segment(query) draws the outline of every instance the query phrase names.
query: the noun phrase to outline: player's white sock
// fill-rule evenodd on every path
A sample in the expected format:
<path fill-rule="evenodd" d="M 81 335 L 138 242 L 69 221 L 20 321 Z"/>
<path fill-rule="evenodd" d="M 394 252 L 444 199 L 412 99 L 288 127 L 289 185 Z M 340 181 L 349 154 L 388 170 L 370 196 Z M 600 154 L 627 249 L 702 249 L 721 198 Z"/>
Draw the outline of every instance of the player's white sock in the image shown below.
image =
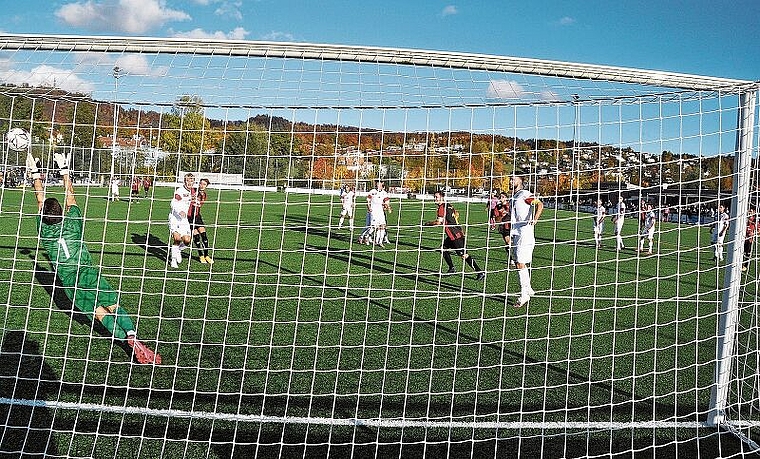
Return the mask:
<path fill-rule="evenodd" d="M 521 289 L 521 297 L 531 296 L 532 289 L 530 283 L 530 276 L 529 269 L 526 267 L 518 269 L 519 278 Z"/>

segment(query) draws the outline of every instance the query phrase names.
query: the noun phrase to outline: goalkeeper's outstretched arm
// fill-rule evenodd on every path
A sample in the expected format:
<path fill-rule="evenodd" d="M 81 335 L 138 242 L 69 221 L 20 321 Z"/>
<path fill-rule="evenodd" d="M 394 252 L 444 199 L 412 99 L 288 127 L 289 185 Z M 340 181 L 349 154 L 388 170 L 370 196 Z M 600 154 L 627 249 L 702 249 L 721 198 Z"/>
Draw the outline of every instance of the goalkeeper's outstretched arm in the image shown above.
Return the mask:
<path fill-rule="evenodd" d="M 72 182 L 68 173 L 66 173 L 62 178 L 65 190 L 65 203 L 67 211 L 72 206 L 76 205 L 76 203 L 73 186 Z"/>
<path fill-rule="evenodd" d="M 55 162 L 59 169 L 59 173 L 61 174 L 64 186 L 65 194 L 65 202 L 66 210 L 75 205 L 76 203 L 73 186 L 70 176 L 68 161 L 69 163 L 69 157 L 59 153 L 54 153 L 53 157 Z"/>
<path fill-rule="evenodd" d="M 38 210 L 42 209 L 44 201 L 44 191 L 41 180 L 41 175 L 40 170 L 41 164 L 38 158 L 34 158 L 29 151 L 27 154 L 26 163 L 27 170 L 31 177 L 33 182 L 33 187 L 38 205 Z"/>

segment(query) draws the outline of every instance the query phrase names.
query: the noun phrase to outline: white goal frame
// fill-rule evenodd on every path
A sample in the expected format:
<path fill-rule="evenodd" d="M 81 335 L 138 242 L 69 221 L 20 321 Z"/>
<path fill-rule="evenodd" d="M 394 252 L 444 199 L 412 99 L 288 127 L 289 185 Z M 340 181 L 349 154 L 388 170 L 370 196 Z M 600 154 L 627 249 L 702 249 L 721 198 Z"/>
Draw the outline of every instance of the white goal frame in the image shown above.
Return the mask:
<path fill-rule="evenodd" d="M 392 48 L 301 43 L 223 40 L 203 40 L 167 38 L 0 34 L 0 52 L 39 51 L 62 53 L 104 53 L 120 55 L 141 54 L 172 54 L 192 56 L 227 56 L 264 58 L 276 61 L 285 59 L 419 67 L 444 70 L 479 71 L 593 82 L 617 83 L 652 88 L 652 96 L 657 97 L 669 91 L 703 91 L 735 95 L 739 99 L 733 165 L 734 175 L 731 208 L 738 215 L 745 215 L 751 204 L 753 161 L 756 149 L 758 82 L 651 70 L 479 54 Z M 599 431 L 631 428 L 636 429 L 723 428 L 736 433 L 754 450 L 760 450 L 756 441 L 741 432 L 746 427 L 760 428 L 760 421 L 736 420 L 726 413 L 735 365 L 736 333 L 739 321 L 744 225 L 733 223 L 727 236 L 727 255 L 717 333 L 718 344 L 708 417 L 700 422 L 663 421 L 578 423 L 572 422 L 472 421 L 412 419 L 331 419 L 311 417 L 238 415 L 144 408 L 104 406 L 64 401 L 32 401 L 0 396 L 0 404 L 107 412 L 119 414 L 190 418 L 239 422 L 339 425 L 353 427 L 444 429 L 481 429 L 485 430 L 516 429 L 537 430 L 554 434 L 576 429 Z M 319 109 L 387 109 L 410 108 L 396 103 L 385 104 L 372 100 L 366 106 L 352 102 L 344 105 L 330 101 Z M 241 100 L 239 106 L 251 109 L 297 110 L 303 108 L 286 103 L 276 106 L 257 100 Z M 491 101 L 483 105 L 508 106 L 521 102 Z M 454 99 L 443 101 L 437 108 L 457 107 Z M 570 104 L 574 102 L 564 99 L 541 102 L 547 104 Z M 411 102 L 411 107 L 425 109 L 430 102 Z M 123 100 L 117 102 L 139 105 L 150 101 Z M 279 185 L 259 188 L 268 192 L 281 189 Z M 627 97 L 620 94 L 614 96 L 600 95 L 598 99 Z M 594 103 L 592 94 L 583 101 Z M 161 100 L 157 105 L 170 103 Z"/>

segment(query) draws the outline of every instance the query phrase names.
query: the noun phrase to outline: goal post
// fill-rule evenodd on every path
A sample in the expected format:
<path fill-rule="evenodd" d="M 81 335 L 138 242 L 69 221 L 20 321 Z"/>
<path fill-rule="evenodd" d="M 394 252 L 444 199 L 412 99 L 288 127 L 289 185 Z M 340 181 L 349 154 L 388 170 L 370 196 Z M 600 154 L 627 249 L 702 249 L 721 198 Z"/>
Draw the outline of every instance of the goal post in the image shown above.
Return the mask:
<path fill-rule="evenodd" d="M 650 70 L 455 52 L 322 44 L 157 38 L 0 34 L 0 134 L 17 127 L 30 132 L 46 197 L 65 198 L 53 153 L 69 154 L 76 201 L 82 213 L 83 239 L 101 276 L 111 284 L 142 341 L 162 355 L 161 365 L 139 364 L 131 347 L 77 306 L 82 287 L 67 295 L 40 239 L 37 202 L 23 152 L 2 141 L 0 207 L 0 450 L 4 454 L 92 457 L 536 457 L 750 457 L 760 452 L 760 351 L 757 242 L 747 232 L 760 205 L 757 135 L 758 82 Z M 201 209 L 203 228 L 182 248 L 170 232 L 169 217 L 176 196 L 197 196 L 201 178 L 210 182 Z M 516 205 L 543 210 L 534 227 L 536 243 L 527 269 L 514 264 L 517 237 L 504 224 Z M 520 201 L 512 188 L 518 175 L 530 193 Z M 181 189 L 189 172 L 195 180 L 190 190 Z"/>
<path fill-rule="evenodd" d="M 719 424 L 724 421 L 729 387 L 732 377 L 732 366 L 735 355 L 740 298 L 742 266 L 746 228 L 738 219 L 731 227 L 731 235 L 728 247 L 728 268 L 725 272 L 724 288 L 718 330 L 718 340 L 715 384 L 712 389 L 708 424 Z M 756 148 L 753 142 L 755 128 L 757 91 L 744 92 L 740 94 L 737 124 L 739 128 L 736 135 L 736 152 L 734 166 L 737 178 L 733 183 L 732 200 L 732 208 L 736 209 L 737 215 L 746 215 L 750 207 L 753 163 L 752 162 L 753 152 Z M 757 449 L 757 442 L 753 445 Z"/>

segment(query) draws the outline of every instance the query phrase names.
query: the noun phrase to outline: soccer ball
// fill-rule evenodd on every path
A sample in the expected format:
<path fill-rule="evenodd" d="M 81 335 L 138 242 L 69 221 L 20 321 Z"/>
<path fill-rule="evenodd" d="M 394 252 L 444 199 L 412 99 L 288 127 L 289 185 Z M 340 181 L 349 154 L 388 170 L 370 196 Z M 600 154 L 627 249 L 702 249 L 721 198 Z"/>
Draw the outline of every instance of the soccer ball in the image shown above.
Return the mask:
<path fill-rule="evenodd" d="M 6 140 L 10 149 L 16 151 L 26 151 L 31 143 L 31 139 L 30 135 L 26 130 L 19 128 L 12 128 L 6 135 Z"/>

